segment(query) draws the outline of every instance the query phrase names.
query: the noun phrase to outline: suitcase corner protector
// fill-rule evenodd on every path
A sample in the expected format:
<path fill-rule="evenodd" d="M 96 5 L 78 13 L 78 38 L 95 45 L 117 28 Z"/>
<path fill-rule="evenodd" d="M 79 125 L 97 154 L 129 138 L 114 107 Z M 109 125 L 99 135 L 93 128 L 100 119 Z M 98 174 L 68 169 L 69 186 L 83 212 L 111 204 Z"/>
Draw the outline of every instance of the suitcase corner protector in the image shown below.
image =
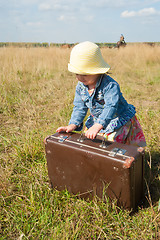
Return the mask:
<path fill-rule="evenodd" d="M 131 158 L 128 158 L 124 161 L 123 168 L 127 169 L 131 167 L 132 164 L 135 159 L 134 157 L 129 157 Z"/>
<path fill-rule="evenodd" d="M 47 139 L 50 137 L 48 136 L 46 137 L 45 138 L 43 141 L 46 146 L 47 143 Z"/>
<path fill-rule="evenodd" d="M 138 147 L 137 151 L 142 154 L 146 153 L 145 152 L 145 149 L 142 147 Z"/>

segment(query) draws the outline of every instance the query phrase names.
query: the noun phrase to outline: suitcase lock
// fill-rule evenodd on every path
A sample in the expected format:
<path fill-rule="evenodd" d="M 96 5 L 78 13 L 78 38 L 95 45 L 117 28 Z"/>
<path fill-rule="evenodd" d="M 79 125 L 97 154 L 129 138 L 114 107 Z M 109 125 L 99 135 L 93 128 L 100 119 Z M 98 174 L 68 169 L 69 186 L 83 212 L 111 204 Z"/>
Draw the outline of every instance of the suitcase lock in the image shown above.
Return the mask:
<path fill-rule="evenodd" d="M 127 150 L 118 148 L 113 148 L 109 154 L 108 155 L 113 157 L 117 155 L 118 154 L 123 155 L 127 152 L 125 151 Z"/>

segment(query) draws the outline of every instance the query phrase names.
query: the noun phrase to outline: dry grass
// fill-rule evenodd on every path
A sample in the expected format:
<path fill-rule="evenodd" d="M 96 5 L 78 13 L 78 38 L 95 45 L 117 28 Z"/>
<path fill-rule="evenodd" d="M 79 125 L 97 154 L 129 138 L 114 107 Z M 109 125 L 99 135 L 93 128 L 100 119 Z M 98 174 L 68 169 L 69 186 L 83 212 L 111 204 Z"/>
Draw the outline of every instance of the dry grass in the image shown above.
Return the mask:
<path fill-rule="evenodd" d="M 130 216 L 129 212 L 120 210 L 113 204 L 105 204 L 100 201 L 86 202 L 73 197 L 66 192 L 61 193 L 51 190 L 48 186 L 48 180 L 43 140 L 47 135 L 52 134 L 59 125 L 68 123 L 72 109 L 72 105 L 76 83 L 75 76 L 67 71 L 70 49 L 50 48 L 0 48 L 0 157 L 1 165 L 0 170 L 1 186 L 1 239 L 37 239 L 158 239 L 160 224 L 160 214 L 158 210 L 158 200 L 160 196 L 160 144 L 159 126 L 160 112 L 160 46 L 151 47 L 146 45 L 134 45 L 121 49 L 111 49 L 103 48 L 102 53 L 105 59 L 111 67 L 110 75 L 120 83 L 122 91 L 128 102 L 136 106 L 138 116 L 144 131 L 148 145 L 146 151 L 146 199 L 142 208 L 134 216 Z"/>

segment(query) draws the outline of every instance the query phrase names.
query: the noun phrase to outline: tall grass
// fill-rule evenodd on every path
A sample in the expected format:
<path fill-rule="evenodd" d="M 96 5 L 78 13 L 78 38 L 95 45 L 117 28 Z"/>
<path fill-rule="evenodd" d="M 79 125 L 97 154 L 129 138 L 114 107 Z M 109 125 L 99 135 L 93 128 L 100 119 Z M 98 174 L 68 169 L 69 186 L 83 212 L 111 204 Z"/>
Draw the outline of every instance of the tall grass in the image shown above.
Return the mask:
<path fill-rule="evenodd" d="M 159 120 L 160 116 L 160 46 L 151 47 L 146 45 L 134 45 L 121 49 L 102 49 L 102 53 L 107 63 L 111 66 L 110 75 L 119 82 L 123 93 L 128 101 L 136 106 L 137 114 L 144 131 L 147 140 L 146 157 L 146 193 L 143 205 L 132 216 L 128 210 L 119 209 L 114 202 L 104 202 L 96 198 L 91 201 L 85 201 L 75 196 L 71 196 L 67 191 L 59 192 L 50 188 L 49 184 L 43 140 L 48 135 L 53 134 L 58 126 L 68 123 L 72 110 L 72 105 L 76 83 L 75 76 L 67 71 L 70 49 L 50 48 L 44 49 L 6 48 L 0 49 L 0 159 L 1 163 L 0 172 L 0 180 L 1 196 L 0 201 L 1 239 L 125 239 L 160 239 L 160 213 L 158 209 L 158 201 L 160 197 L 160 128 Z"/>

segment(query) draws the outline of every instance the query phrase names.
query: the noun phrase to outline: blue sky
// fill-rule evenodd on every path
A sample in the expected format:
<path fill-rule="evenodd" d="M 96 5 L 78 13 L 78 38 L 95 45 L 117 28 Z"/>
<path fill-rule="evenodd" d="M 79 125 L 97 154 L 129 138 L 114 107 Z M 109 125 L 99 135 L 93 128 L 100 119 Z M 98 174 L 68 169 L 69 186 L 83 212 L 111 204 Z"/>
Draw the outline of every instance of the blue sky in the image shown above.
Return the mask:
<path fill-rule="evenodd" d="M 65 43 L 63 42 L 74 43 L 88 40 L 95 42 L 117 42 L 122 34 L 124 35 L 127 42 L 149 42 L 160 41 L 160 0 L 81 0 L 6 0 L 0 0 L 0 42 L 32 42 Z"/>

